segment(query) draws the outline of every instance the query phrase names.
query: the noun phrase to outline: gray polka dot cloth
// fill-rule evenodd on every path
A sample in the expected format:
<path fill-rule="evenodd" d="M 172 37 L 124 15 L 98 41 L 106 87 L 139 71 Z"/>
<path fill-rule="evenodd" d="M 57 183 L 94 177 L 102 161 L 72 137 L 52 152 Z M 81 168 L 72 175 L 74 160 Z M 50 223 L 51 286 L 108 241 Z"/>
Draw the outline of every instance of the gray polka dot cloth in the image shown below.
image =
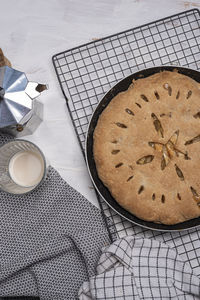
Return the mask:
<path fill-rule="evenodd" d="M 47 177 L 43 185 L 33 192 L 27 195 L 21 196 L 13 196 L 0 191 L 0 300 L 5 296 L 39 296 L 41 300 L 71 299 L 69 300 L 77 299 L 78 291 L 82 283 L 95 274 L 95 268 L 100 255 L 101 248 L 109 244 L 108 234 L 103 221 L 100 211 L 89 203 L 85 198 L 67 184 L 51 166 Z M 10 137 L 1 134 L 0 139 L 0 143 L 8 141 Z"/>

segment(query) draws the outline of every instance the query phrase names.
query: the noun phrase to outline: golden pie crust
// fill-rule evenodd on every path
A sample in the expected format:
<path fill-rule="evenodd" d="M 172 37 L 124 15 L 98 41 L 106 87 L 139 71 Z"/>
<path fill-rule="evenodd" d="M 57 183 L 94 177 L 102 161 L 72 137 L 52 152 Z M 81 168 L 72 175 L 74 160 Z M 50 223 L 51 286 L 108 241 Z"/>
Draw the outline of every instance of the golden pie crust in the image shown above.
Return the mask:
<path fill-rule="evenodd" d="M 113 98 L 100 116 L 94 132 L 94 140 L 93 151 L 99 177 L 117 202 L 128 211 L 141 219 L 158 223 L 169 224 L 174 224 L 186 221 L 200 216 L 200 181 L 199 177 L 200 155 L 200 84 L 188 77 L 177 72 L 164 71 L 151 76 L 133 81 L 128 90 L 120 93 Z"/>

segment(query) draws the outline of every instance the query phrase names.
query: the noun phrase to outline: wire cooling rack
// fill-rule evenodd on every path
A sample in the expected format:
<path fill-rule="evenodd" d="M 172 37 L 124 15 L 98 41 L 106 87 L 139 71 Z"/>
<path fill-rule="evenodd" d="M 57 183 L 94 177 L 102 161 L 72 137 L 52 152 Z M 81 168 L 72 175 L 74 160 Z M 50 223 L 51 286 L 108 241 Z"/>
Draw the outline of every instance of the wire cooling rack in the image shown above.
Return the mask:
<path fill-rule="evenodd" d="M 193 9 L 135 28 L 116 34 L 107 37 L 60 53 L 53 56 L 53 62 L 60 85 L 66 100 L 67 104 L 81 148 L 84 155 L 84 148 L 87 128 L 91 116 L 98 103 L 105 93 L 118 81 L 136 71 L 153 66 L 166 65 L 179 65 L 189 67 L 195 69 L 200 69 L 200 14 L 197 9 Z M 188 261 L 197 274 L 200 275 L 200 257 L 197 255 L 200 250 L 200 230 L 194 229 L 189 231 L 168 233 L 151 231 L 132 224 L 118 215 L 101 199 L 99 199 L 100 205 L 105 216 L 107 216 L 106 221 L 112 240 L 131 234 L 137 235 L 149 238 L 153 238 L 166 243 L 177 250 L 184 260 Z"/>

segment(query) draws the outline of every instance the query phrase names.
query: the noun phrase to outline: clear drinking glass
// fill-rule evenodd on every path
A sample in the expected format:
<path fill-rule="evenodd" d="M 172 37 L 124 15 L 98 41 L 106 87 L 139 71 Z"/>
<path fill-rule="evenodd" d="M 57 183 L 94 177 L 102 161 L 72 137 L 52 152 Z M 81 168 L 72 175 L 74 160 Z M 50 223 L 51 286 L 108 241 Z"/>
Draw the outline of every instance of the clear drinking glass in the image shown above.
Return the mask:
<path fill-rule="evenodd" d="M 45 156 L 42 152 L 36 145 L 31 142 L 20 139 L 18 140 L 11 141 L 4 144 L 0 147 L 0 189 L 6 192 L 13 194 L 24 194 L 32 191 L 41 184 L 46 176 L 47 169 Z M 29 153 L 38 157 L 41 164 L 41 175 L 38 182 L 34 184 L 25 186 L 23 183 L 23 185 L 19 184 L 13 180 L 13 175 L 12 177 L 11 171 L 10 164 L 11 166 L 11 161 L 19 152 L 23 155 L 24 152 Z M 23 172 L 24 168 L 26 168 L 26 164 L 22 164 L 22 168 L 21 168 L 20 172 Z"/>

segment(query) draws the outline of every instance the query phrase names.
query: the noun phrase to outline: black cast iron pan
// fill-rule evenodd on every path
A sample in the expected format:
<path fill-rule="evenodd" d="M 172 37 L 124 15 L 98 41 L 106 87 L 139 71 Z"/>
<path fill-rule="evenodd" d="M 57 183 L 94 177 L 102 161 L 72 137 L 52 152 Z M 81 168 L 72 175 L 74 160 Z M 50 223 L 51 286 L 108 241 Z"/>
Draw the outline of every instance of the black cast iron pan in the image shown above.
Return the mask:
<path fill-rule="evenodd" d="M 165 231 L 178 231 L 190 229 L 195 227 L 200 226 L 200 217 L 181 223 L 174 225 L 169 225 L 159 224 L 142 220 L 127 211 L 117 203 L 110 193 L 108 189 L 104 185 L 98 176 L 94 159 L 93 154 L 93 134 L 99 117 L 102 112 L 112 99 L 119 93 L 123 91 L 127 90 L 133 79 L 137 79 L 146 77 L 165 70 L 172 71 L 175 69 L 180 73 L 188 76 L 192 78 L 198 82 L 200 82 L 200 73 L 194 70 L 182 67 L 168 66 L 162 66 L 158 67 L 154 67 L 142 70 L 130 75 L 119 82 L 110 90 L 108 91 L 98 105 L 94 112 L 89 125 L 87 134 L 86 147 L 86 159 L 88 167 L 89 172 L 94 185 L 96 189 L 100 195 L 111 208 L 117 213 L 129 221 L 140 226 L 154 230 Z"/>

